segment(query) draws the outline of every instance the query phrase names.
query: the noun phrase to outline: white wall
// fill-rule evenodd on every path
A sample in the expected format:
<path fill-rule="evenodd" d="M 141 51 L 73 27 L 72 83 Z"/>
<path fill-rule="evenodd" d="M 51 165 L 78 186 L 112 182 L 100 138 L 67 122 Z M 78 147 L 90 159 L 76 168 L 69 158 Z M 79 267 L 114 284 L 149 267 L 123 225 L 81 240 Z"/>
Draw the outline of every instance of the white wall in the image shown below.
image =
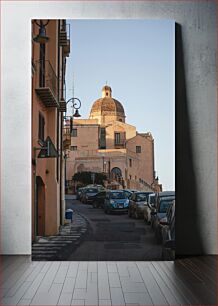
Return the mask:
<path fill-rule="evenodd" d="M 201 252 L 211 254 L 217 253 L 217 242 L 216 238 L 217 228 L 216 193 L 217 187 L 216 172 L 217 166 L 216 97 L 216 1 L 135 1 L 114 2 L 98 1 L 94 2 L 47 1 L 2 1 L 1 38 L 2 61 L 1 70 L 2 87 L 1 98 L 1 147 L 2 151 L 1 166 L 2 173 L 1 178 L 1 253 L 6 254 L 31 254 L 31 104 L 31 64 L 30 55 L 31 39 L 30 18 L 151 18 L 174 19 L 181 27 L 182 37 L 181 46 L 184 50 L 184 66 L 185 80 L 183 88 L 184 100 L 178 99 L 181 105 L 176 108 L 183 111 L 181 115 L 182 121 L 177 113 L 178 138 L 177 149 L 186 147 L 186 136 L 190 139 L 189 151 L 184 151 L 184 164 L 182 154 L 177 150 L 178 158 L 177 170 L 177 206 L 181 217 L 177 218 L 177 248 L 179 253 L 192 253 Z M 189 154 L 191 154 L 192 166 L 188 190 L 181 187 L 189 173 Z M 197 240 L 192 233 L 192 227 L 195 222 L 199 226 L 199 236 Z M 181 129 L 182 122 L 184 127 L 188 126 L 186 135 Z M 181 230 L 184 225 L 185 231 Z"/>

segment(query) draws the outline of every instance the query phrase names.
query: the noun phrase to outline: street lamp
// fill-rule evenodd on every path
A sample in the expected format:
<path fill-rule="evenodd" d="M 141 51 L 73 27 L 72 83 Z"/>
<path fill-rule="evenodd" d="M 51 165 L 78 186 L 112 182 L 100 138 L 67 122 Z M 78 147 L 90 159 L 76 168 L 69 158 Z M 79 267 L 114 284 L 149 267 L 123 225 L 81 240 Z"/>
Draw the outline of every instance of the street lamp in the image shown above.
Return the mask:
<path fill-rule="evenodd" d="M 73 117 L 76 118 L 78 118 L 82 116 L 79 114 L 79 110 L 81 106 L 81 102 L 79 98 L 77 98 L 73 97 L 66 101 L 66 110 L 69 103 L 72 103 L 72 115 L 70 116 L 66 116 L 66 112 L 65 112 L 64 117 L 65 123 L 69 117 L 70 123 L 70 135 L 72 135 L 73 131 Z M 65 153 L 65 184 L 65 188 L 67 187 L 66 170 L 66 166 L 67 156 Z M 66 125 L 65 126 L 66 128 Z"/>
<path fill-rule="evenodd" d="M 64 119 L 70 118 L 70 134 L 72 134 L 73 128 L 73 117 L 78 118 L 82 116 L 80 115 L 78 110 L 79 110 L 81 106 L 81 102 L 80 99 L 72 97 L 72 98 L 69 99 L 66 103 L 66 107 L 67 107 L 68 103 L 72 102 L 72 115 L 70 116 L 66 116 L 66 112 L 65 111 Z M 75 109 L 75 113 L 74 111 Z"/>

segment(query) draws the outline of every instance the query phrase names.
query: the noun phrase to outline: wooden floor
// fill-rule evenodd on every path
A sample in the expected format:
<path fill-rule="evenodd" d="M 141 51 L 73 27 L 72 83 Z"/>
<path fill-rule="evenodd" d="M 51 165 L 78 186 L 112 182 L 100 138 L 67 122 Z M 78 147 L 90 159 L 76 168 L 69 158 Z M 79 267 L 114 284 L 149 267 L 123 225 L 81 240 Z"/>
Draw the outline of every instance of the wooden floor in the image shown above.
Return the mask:
<path fill-rule="evenodd" d="M 217 305 L 217 258 L 213 256 L 184 258 L 173 262 L 31 262 L 30 257 L 20 256 L 3 256 L 1 259 L 1 305 Z"/>

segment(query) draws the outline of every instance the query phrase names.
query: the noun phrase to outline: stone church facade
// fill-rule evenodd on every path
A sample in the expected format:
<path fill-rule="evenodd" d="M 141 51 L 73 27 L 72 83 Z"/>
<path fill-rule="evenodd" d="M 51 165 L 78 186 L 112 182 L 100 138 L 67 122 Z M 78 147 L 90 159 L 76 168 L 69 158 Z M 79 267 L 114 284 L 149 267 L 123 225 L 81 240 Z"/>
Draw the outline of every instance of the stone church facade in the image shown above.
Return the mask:
<path fill-rule="evenodd" d="M 155 176 L 154 161 L 154 140 L 150 132 L 146 133 L 138 133 L 135 126 L 126 123 L 126 118 L 124 109 L 121 103 L 112 97 L 112 88 L 106 85 L 102 89 L 102 97 L 93 103 L 90 114 L 89 119 L 74 119 L 73 126 L 73 130 L 71 136 L 71 145 L 66 162 L 66 178 L 69 184 L 72 185 L 72 176 L 77 172 L 87 171 L 100 172 L 106 174 L 107 178 L 107 183 L 114 188 L 125 188 L 141 190 L 159 190 L 161 186 L 158 184 L 158 180 Z"/>

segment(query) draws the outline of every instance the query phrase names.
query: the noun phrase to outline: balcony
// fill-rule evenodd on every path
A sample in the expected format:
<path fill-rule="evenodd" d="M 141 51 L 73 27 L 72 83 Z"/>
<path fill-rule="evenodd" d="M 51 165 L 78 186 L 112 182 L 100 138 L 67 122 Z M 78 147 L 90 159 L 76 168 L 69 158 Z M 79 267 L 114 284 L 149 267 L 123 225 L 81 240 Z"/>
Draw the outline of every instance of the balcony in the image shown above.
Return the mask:
<path fill-rule="evenodd" d="M 66 24 L 66 22 L 63 22 L 63 25 L 62 23 L 60 31 L 59 40 L 60 46 L 62 46 L 63 54 L 66 57 L 68 57 L 70 53 L 70 24 Z"/>
<path fill-rule="evenodd" d="M 71 139 L 70 128 L 67 126 L 66 125 L 63 129 L 63 148 L 64 150 L 69 149 L 70 149 L 71 143 Z"/>
<path fill-rule="evenodd" d="M 67 111 L 67 107 L 66 102 L 64 99 L 62 99 L 59 104 L 59 111 L 62 112 L 66 112 Z"/>
<path fill-rule="evenodd" d="M 65 57 L 69 57 L 70 51 L 70 39 L 67 39 L 66 45 L 64 45 L 62 46 L 63 54 Z"/>
<path fill-rule="evenodd" d="M 41 60 L 35 62 L 36 70 L 36 83 L 35 90 L 37 94 L 43 103 L 46 107 L 59 107 L 58 98 L 58 79 L 53 68 L 48 60 L 40 61 Z"/>

